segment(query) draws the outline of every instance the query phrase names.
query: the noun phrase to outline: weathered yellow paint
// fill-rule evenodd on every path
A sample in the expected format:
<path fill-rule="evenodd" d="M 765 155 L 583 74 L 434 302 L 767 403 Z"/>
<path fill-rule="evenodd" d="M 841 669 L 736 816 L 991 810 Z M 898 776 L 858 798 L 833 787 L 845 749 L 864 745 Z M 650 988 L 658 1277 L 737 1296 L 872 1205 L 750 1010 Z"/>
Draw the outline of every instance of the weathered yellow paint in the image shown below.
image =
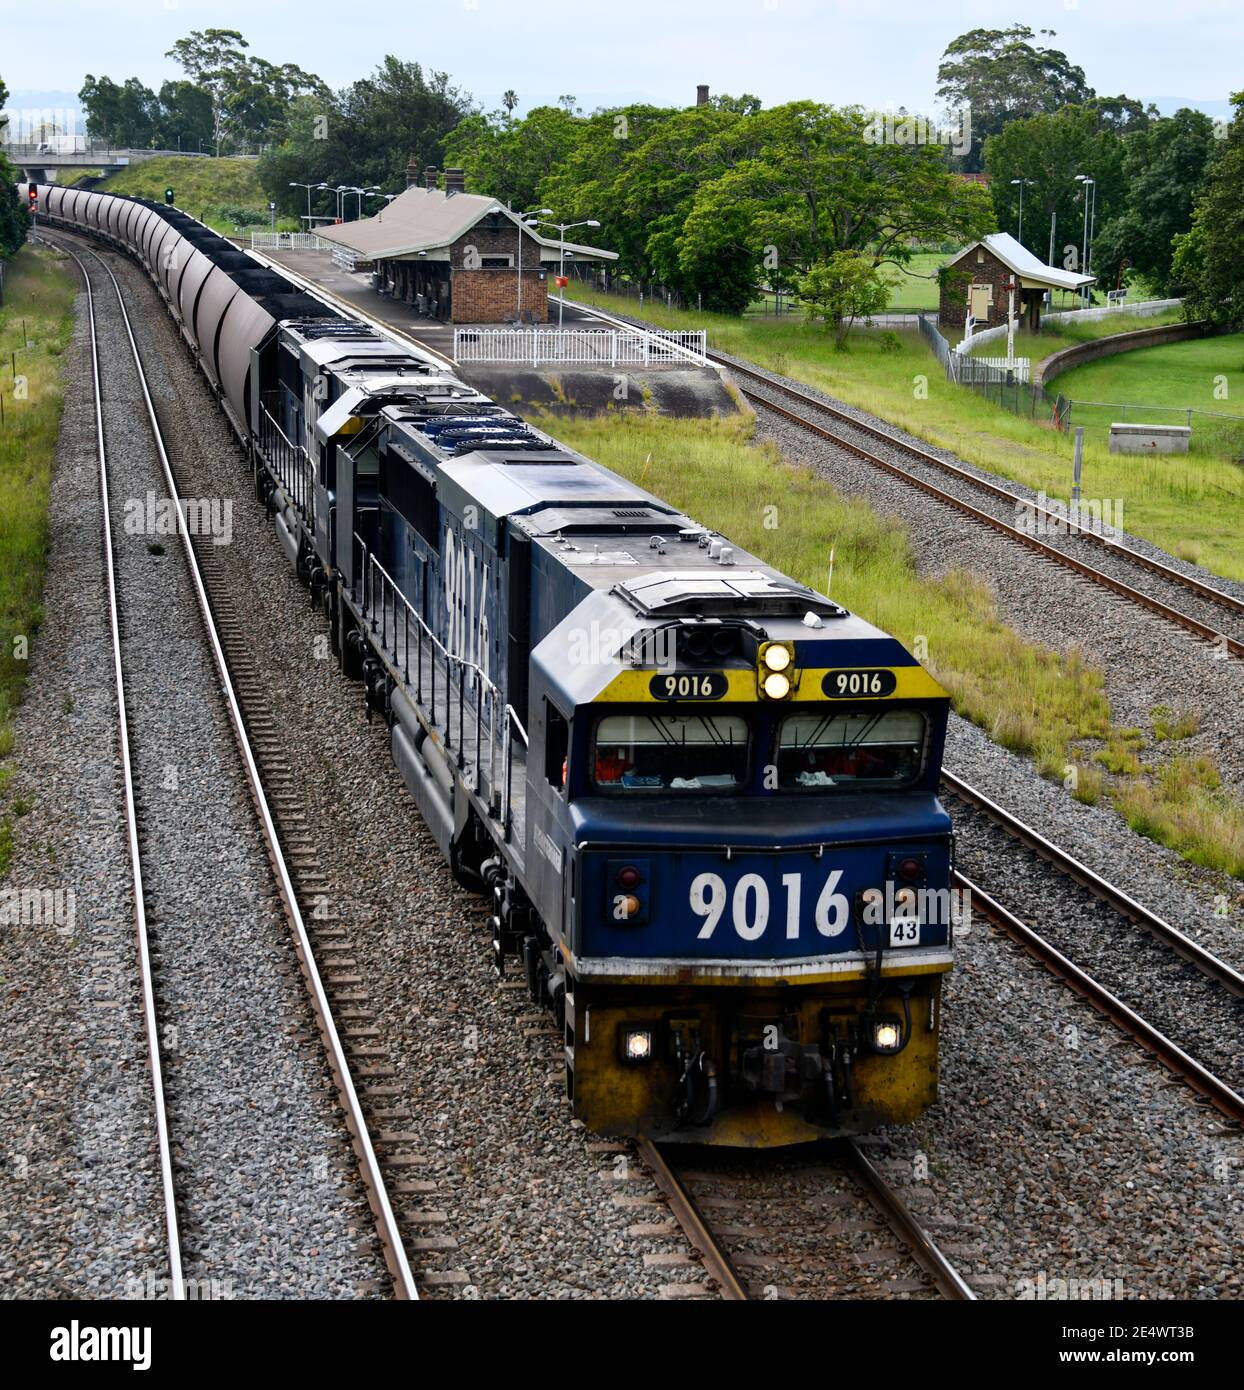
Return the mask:
<path fill-rule="evenodd" d="M 929 1030 L 931 1000 L 940 999 L 940 979 L 930 979 L 911 996 L 912 1036 L 902 1052 L 892 1056 L 869 1054 L 858 1056 L 852 1071 L 853 1107 L 831 1126 L 824 1114 L 805 1114 L 799 1104 L 787 1103 L 779 1110 L 772 1096 L 729 1089 L 731 1019 L 781 1016 L 801 1042 L 820 1041 L 827 1009 L 839 1017 L 852 1017 L 865 1007 L 867 992 L 859 987 L 789 990 L 779 997 L 754 990 L 749 998 L 697 990 L 649 990 L 620 999 L 613 992 L 576 986 L 573 1017 L 567 1019 L 567 1043 L 573 1045 L 573 1102 L 575 1115 L 596 1133 L 738 1147 L 767 1148 L 866 1131 L 881 1125 L 913 1123 L 936 1098 L 939 1029 Z M 717 1064 L 722 1104 L 712 1125 L 679 1127 L 676 1117 L 677 1064 L 668 1050 L 668 1020 L 698 1020 L 703 1049 Z M 654 1057 L 638 1065 L 620 1060 L 618 1030 L 626 1023 L 654 1028 Z"/>
<path fill-rule="evenodd" d="M 903 667 L 793 668 L 789 671 L 793 687 L 791 697 L 782 701 L 762 700 L 766 704 L 776 705 L 812 700 L 846 707 L 855 703 L 937 698 L 949 698 L 948 693 L 922 666 Z M 635 669 L 619 672 L 595 698 L 595 702 L 648 703 L 656 705 L 676 705 L 683 709 L 693 705 L 709 707 L 729 703 L 761 703 L 757 672 L 749 669 L 713 670 L 712 674 L 724 674 L 728 687 L 721 699 L 672 701 L 658 698 L 649 690 L 653 676 L 676 673 L 652 669 Z M 849 699 L 831 699 L 823 693 L 822 682 L 829 673 L 863 670 L 890 670 L 896 678 L 896 689 L 887 696 L 854 696 Z M 710 668 L 703 668 L 678 674 L 708 674 Z"/>

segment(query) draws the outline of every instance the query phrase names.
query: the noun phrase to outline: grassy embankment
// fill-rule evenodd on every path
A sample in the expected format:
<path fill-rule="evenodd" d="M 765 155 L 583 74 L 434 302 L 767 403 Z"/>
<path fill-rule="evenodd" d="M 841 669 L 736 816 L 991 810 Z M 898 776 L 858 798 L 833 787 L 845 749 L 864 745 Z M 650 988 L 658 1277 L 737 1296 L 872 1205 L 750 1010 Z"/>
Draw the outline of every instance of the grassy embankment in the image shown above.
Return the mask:
<path fill-rule="evenodd" d="M 1044 419 L 1024 419 L 946 380 L 936 360 L 917 331 L 852 330 L 846 351 L 837 352 L 825 330 L 794 317 L 745 319 L 675 310 L 645 304 L 643 317 L 658 326 L 678 329 L 707 328 L 710 345 L 815 386 L 842 400 L 871 411 L 920 438 L 950 450 L 970 462 L 1054 497 L 1069 498 L 1073 439 L 1052 429 Z M 1086 431 L 1083 485 L 1084 498 L 1123 499 L 1125 528 L 1214 573 L 1244 580 L 1244 474 L 1231 458 L 1207 452 L 1194 435 L 1193 453 L 1171 461 L 1109 454 L 1105 427 Z M 572 296 L 614 311 L 638 316 L 636 304 L 571 282 Z M 1220 365 L 1232 396 L 1244 394 L 1244 362 L 1227 351 Z"/>
<path fill-rule="evenodd" d="M 1107 792 L 1138 830 L 1174 847 L 1188 858 L 1244 877 L 1244 807 L 1222 794 L 1209 760 L 1172 758 L 1159 773 L 1143 766 L 1144 734 L 1112 728 L 1103 679 L 1076 651 L 1055 652 L 1024 641 L 999 619 L 992 596 L 982 581 L 960 570 L 935 580 L 918 577 L 907 530 L 857 500 L 846 500 L 810 472 L 784 463 L 772 446 L 751 446 L 749 420 L 708 421 L 612 415 L 601 418 L 546 418 L 538 423 L 563 441 L 650 489 L 784 571 L 823 591 L 830 545 L 836 549 L 832 596 L 906 643 L 951 692 L 957 711 L 983 728 L 997 743 L 1033 759 L 1043 775 L 1075 785 L 1072 794 L 1091 804 Z M 1196 718 L 1181 712 L 1154 711 L 1155 742 L 1169 746 L 1196 731 Z"/>
<path fill-rule="evenodd" d="M 263 214 L 263 223 L 256 225 L 255 230 L 269 230 L 266 195 L 258 181 L 256 160 L 227 157 L 185 157 L 167 156 L 136 162 L 98 185 L 98 190 L 142 197 L 163 203 L 165 188 L 175 189 L 175 206 L 225 234 L 233 233 L 236 224 L 222 209 L 239 208 Z M 299 230 L 297 219 L 277 218 L 277 230 Z"/>
<path fill-rule="evenodd" d="M 23 694 L 28 667 L 29 647 L 40 621 L 48 529 L 47 522 L 49 491 L 61 418 L 63 355 L 72 331 L 72 311 L 76 282 L 61 260 L 49 251 L 28 246 L 5 265 L 5 307 L 0 313 L 0 394 L 3 398 L 4 425 L 0 429 L 0 874 L 5 870 L 11 851 L 12 817 L 30 809 L 23 801 L 8 794 L 13 772 L 6 762 L 14 747 L 13 713 Z"/>

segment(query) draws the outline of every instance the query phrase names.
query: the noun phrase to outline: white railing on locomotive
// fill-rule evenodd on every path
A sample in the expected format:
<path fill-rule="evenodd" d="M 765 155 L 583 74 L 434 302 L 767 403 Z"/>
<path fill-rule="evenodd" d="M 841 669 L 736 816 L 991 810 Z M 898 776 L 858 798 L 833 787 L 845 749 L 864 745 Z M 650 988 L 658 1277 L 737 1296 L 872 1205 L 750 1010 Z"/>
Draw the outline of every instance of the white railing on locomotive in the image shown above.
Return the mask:
<path fill-rule="evenodd" d="M 313 489 L 310 483 L 312 467 L 304 449 L 291 441 L 266 406 L 261 405 L 261 444 L 266 460 L 273 469 L 288 498 L 305 518 L 313 522 Z"/>
<path fill-rule="evenodd" d="M 381 649 L 392 652 L 395 664 L 400 661 L 405 684 L 410 687 L 409 652 L 411 622 L 416 630 L 416 677 L 414 689 L 417 703 L 423 705 L 424 643 L 429 647 L 429 709 L 433 725 L 437 725 L 436 660 L 438 651 L 444 663 L 444 731 L 446 748 L 455 753 L 460 771 L 467 769 L 465 729 L 468 679 L 474 696 L 475 729 L 472 790 L 478 794 L 482 789 L 484 723 L 487 716 L 489 807 L 502 823 L 505 839 L 510 837 L 512 826 L 513 729 L 517 731 L 525 750 L 528 745 L 528 735 L 512 706 L 502 700 L 501 693 L 480 666 L 450 652 L 415 611 L 409 600 L 356 532 L 364 576 L 361 607 L 374 635 L 379 630 Z M 453 691 L 456 671 L 458 728 L 456 741 L 453 732 Z M 497 742 L 497 706 L 503 706 L 500 749 Z M 403 642 L 398 644 L 398 606 L 400 602 Z M 380 575 L 380 601 L 377 615 L 376 576 Z M 498 756 L 502 771 L 499 803 L 497 771 Z M 389 645 L 390 613 L 392 617 L 393 645 Z"/>

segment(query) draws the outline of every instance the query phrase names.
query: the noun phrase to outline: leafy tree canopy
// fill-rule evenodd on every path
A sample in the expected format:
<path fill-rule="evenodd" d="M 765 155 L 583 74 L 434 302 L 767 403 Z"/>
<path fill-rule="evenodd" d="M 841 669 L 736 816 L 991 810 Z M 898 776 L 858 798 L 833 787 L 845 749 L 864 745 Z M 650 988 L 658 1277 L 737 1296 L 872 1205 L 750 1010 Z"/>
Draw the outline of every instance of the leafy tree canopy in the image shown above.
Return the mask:
<path fill-rule="evenodd" d="M 953 108 L 970 111 L 973 145 L 961 164 L 965 171 L 981 171 L 985 139 L 1000 132 L 1008 122 L 1084 102 L 1094 95 L 1081 68 L 1071 62 L 1063 52 L 1030 43 L 1036 33 L 1026 25 L 1015 24 L 1005 29 L 974 29 L 950 41 L 938 69 L 937 96 Z M 1041 36 L 1055 37 L 1054 30 L 1040 30 Z"/>

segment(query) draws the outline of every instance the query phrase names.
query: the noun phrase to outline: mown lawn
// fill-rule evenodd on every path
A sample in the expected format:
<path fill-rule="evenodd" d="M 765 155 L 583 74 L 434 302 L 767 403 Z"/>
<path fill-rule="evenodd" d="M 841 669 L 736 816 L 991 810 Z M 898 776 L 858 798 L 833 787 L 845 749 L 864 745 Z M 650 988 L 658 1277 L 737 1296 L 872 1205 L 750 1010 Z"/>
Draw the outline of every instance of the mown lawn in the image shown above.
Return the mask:
<path fill-rule="evenodd" d="M 845 499 L 811 471 L 786 464 L 772 446 L 753 446 L 750 419 L 688 420 L 629 413 L 602 417 L 538 418 L 534 422 L 568 444 L 654 492 L 792 576 L 825 592 L 830 547 L 835 551 L 831 596 L 904 642 L 951 692 L 956 709 L 1005 747 L 1033 759 L 1040 773 L 1064 784 L 1071 795 L 1091 804 L 1107 794 L 1137 830 L 1172 847 L 1191 860 L 1244 877 L 1244 803 L 1223 791 L 1211 760 L 1172 757 L 1156 773 L 1140 762 L 1146 746 L 1173 746 L 1196 731 L 1197 721 L 1177 711 L 1154 711 L 1153 733 L 1113 729 L 1102 676 L 1074 649 L 1060 653 L 1026 641 L 1000 620 L 989 588 L 969 573 L 955 570 L 935 581 L 916 573 L 911 536 L 891 517 L 880 517 L 861 501 Z"/>
<path fill-rule="evenodd" d="M 40 623 L 47 540 L 48 499 L 61 418 L 63 357 L 72 329 L 72 312 L 76 283 L 62 258 L 45 249 L 27 246 L 5 265 L 5 307 L 0 313 L 0 387 L 4 422 L 0 430 L 0 874 L 5 870 L 10 850 L 11 817 L 27 809 L 7 794 L 12 772 L 6 761 L 14 746 L 12 718 L 26 685 L 31 643 Z"/>
<path fill-rule="evenodd" d="M 868 410 L 921 439 L 947 449 L 970 462 L 1053 497 L 1068 499 L 1071 485 L 1073 437 L 1056 432 L 1040 414 L 1031 419 L 1020 417 L 947 380 L 918 331 L 852 330 L 845 351 L 836 351 L 826 330 L 795 317 L 745 319 L 675 310 L 645 304 L 643 318 L 662 328 L 706 328 L 711 346 L 811 384 L 842 400 Z M 1084 498 L 1123 499 L 1125 528 L 1214 573 L 1244 580 L 1244 473 L 1232 457 L 1194 438 L 1194 451 L 1176 464 L 1109 454 L 1105 427 L 1086 433 L 1083 486 Z M 636 304 L 571 283 L 571 295 L 610 310 L 638 316 Z"/>

